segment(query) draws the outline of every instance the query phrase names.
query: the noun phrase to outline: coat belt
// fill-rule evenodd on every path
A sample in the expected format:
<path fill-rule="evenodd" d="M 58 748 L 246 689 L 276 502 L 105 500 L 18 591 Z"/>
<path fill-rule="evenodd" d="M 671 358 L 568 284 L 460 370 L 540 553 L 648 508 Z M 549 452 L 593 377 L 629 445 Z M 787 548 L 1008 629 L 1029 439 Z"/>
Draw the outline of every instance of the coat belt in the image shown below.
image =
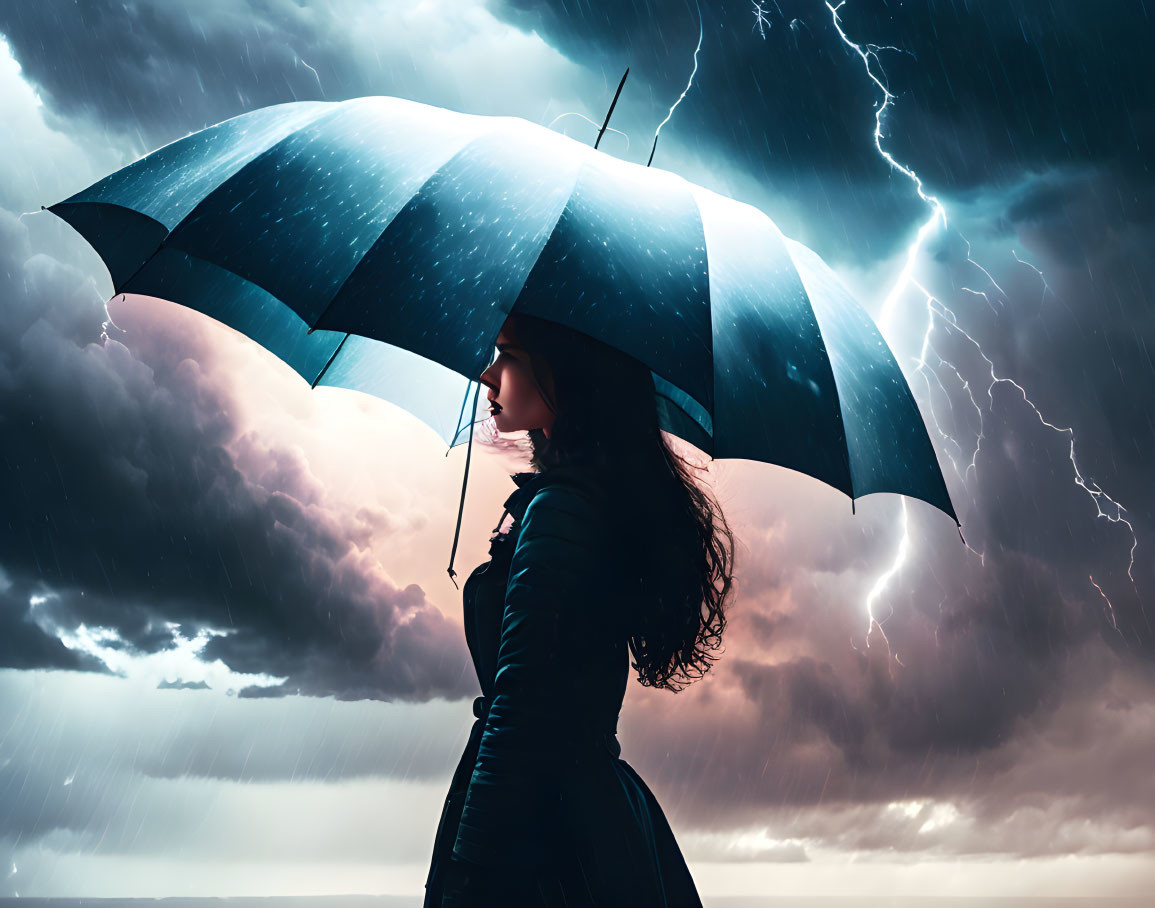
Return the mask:
<path fill-rule="evenodd" d="M 613 717 L 612 724 L 593 728 L 595 737 L 604 737 L 607 746 L 615 756 L 620 754 L 620 744 L 617 740 L 617 717 Z M 479 719 L 485 719 L 493 702 L 493 697 L 477 696 L 473 702 L 472 707 L 473 715 Z"/>

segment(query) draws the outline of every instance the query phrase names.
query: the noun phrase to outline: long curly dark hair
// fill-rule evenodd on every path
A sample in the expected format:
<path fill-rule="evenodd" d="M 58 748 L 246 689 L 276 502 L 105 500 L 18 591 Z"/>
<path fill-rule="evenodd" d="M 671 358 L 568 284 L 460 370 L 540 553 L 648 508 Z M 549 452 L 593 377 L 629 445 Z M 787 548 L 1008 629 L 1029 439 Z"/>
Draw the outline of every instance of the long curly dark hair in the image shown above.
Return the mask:
<path fill-rule="evenodd" d="M 629 646 L 640 684 L 676 692 L 705 675 L 717 657 L 726 623 L 726 605 L 733 583 L 734 537 L 714 497 L 694 480 L 690 470 L 704 470 L 670 449 L 660 427 L 652 373 L 643 363 L 591 337 L 555 323 L 525 315 L 513 315 L 506 324 L 506 331 L 528 354 L 537 390 L 556 416 L 548 438 L 542 429 L 529 430 L 533 466 L 539 471 L 579 462 L 596 473 L 629 517 L 619 528 L 630 535 L 622 540 L 631 553 L 628 582 L 637 586 L 628 620 Z"/>

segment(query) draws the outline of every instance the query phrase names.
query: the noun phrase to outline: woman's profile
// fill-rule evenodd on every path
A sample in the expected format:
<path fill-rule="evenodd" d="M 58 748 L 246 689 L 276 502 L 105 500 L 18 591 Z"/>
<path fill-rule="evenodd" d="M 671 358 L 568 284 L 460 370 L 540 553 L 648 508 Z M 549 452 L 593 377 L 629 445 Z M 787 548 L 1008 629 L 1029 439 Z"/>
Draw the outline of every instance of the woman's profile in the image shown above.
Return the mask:
<path fill-rule="evenodd" d="M 714 500 L 694 482 L 683 459 L 668 448 L 660 428 L 652 374 L 641 362 L 585 335 L 530 316 L 510 316 L 497 339 L 497 356 L 482 375 L 499 433 L 527 431 L 534 470 L 514 474 L 515 488 L 490 541 L 490 560 L 473 571 L 462 587 L 466 639 L 483 693 L 474 702 L 475 722 L 444 802 L 426 885 L 425 906 L 701 906 L 694 882 L 657 799 L 621 754 L 616 723 L 632 668 L 641 684 L 676 691 L 707 672 L 720 646 L 732 578 L 733 538 Z"/>

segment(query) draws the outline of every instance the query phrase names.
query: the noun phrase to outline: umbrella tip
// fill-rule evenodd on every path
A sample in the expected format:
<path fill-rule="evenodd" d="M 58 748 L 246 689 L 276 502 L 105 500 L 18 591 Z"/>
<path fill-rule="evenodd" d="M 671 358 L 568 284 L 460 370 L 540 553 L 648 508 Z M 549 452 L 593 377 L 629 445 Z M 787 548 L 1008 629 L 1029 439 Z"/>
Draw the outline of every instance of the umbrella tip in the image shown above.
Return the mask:
<path fill-rule="evenodd" d="M 604 134 L 616 105 L 629 72 L 628 65 L 618 85 L 618 86 L 601 127 L 595 140 L 594 149 L 597 149 Z"/>

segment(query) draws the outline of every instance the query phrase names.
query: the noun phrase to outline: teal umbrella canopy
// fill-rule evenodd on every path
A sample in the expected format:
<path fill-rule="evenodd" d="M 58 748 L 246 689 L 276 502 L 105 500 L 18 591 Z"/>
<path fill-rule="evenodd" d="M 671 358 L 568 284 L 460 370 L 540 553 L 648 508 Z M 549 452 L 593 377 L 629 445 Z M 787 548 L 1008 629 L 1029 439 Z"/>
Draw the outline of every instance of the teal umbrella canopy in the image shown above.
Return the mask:
<path fill-rule="evenodd" d="M 785 237 L 763 212 L 661 170 L 626 162 L 520 118 L 468 115 L 393 97 L 364 97 L 341 102 L 293 102 L 257 109 L 176 140 L 48 208 L 84 236 L 106 263 L 116 292 L 156 296 L 200 311 L 249 336 L 290 365 L 310 384 L 356 389 L 398 404 L 430 426 L 450 447 L 468 441 L 473 424 L 484 417 L 477 380 L 489 363 L 498 332 L 509 313 L 537 316 L 590 335 L 642 361 L 652 372 L 661 426 L 716 459 L 741 458 L 776 464 L 810 475 L 854 498 L 885 491 L 924 500 L 958 521 L 919 409 L 898 364 L 872 320 L 815 252 Z"/>

